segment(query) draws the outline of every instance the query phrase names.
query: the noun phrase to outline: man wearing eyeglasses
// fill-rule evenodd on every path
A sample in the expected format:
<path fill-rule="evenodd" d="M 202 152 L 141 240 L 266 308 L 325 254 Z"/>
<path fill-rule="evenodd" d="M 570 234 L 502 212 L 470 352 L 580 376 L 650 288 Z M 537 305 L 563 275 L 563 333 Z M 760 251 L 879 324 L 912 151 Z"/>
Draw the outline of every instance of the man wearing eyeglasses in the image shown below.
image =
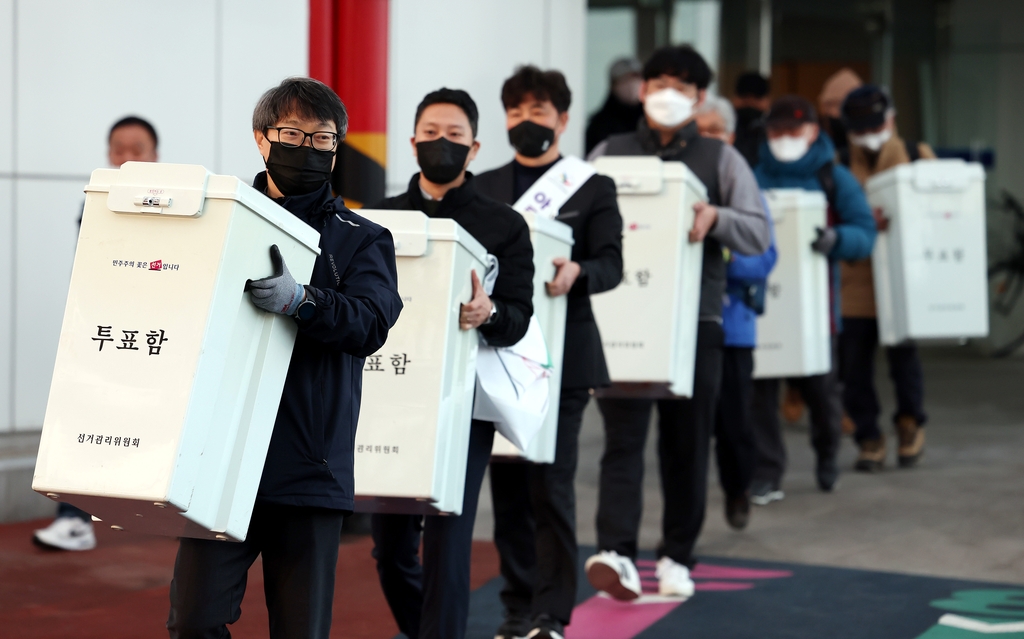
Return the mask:
<path fill-rule="evenodd" d="M 269 247 L 273 275 L 249 282 L 251 303 L 262 310 L 294 317 L 298 332 L 247 536 L 241 544 L 182 537 L 170 590 L 171 610 L 167 625 L 171 638 L 221 638 L 230 636 L 226 626 L 239 620 L 249 567 L 261 554 L 271 639 L 327 639 L 330 632 L 336 564 L 343 517 L 354 509 L 353 442 L 359 408 L 363 359 L 382 347 L 403 306 L 398 294 L 394 244 L 389 231 L 347 210 L 341 198 L 333 199 L 329 182 L 338 144 L 345 134 L 348 116 L 338 96 L 326 85 L 308 78 L 290 78 L 263 94 L 253 114 L 254 137 L 268 169 L 257 176 L 253 186 L 320 233 L 320 251 L 308 286 L 297 284 L 276 246 Z"/>

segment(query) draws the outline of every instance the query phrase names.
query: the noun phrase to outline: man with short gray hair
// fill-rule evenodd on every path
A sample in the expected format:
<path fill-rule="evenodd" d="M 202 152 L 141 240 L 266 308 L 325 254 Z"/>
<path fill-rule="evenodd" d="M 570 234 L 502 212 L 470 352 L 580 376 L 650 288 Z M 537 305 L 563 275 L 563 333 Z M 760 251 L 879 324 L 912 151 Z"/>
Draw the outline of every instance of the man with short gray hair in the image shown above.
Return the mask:
<path fill-rule="evenodd" d="M 698 107 L 695 117 L 699 131 L 702 136 L 709 137 L 721 140 L 727 144 L 732 145 L 735 139 L 736 121 L 736 112 L 729 101 L 719 96 L 708 95 L 703 104 Z"/>

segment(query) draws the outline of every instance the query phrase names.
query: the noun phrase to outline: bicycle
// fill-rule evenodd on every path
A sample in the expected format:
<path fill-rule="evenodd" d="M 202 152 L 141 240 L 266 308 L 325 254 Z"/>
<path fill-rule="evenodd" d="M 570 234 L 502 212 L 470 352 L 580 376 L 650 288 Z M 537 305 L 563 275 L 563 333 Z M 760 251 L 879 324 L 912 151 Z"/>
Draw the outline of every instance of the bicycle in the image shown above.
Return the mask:
<path fill-rule="evenodd" d="M 1024 205 L 1009 192 L 1004 189 L 1001 193 L 1001 200 L 997 207 L 1009 212 L 1014 216 L 1014 248 L 1012 254 L 991 264 L 988 269 L 989 295 L 992 313 L 1008 318 L 1012 315 L 1024 292 Z M 1024 332 L 1002 343 L 997 343 L 994 333 L 992 337 L 994 347 L 991 354 L 995 359 L 1009 356 L 1024 344 Z"/>

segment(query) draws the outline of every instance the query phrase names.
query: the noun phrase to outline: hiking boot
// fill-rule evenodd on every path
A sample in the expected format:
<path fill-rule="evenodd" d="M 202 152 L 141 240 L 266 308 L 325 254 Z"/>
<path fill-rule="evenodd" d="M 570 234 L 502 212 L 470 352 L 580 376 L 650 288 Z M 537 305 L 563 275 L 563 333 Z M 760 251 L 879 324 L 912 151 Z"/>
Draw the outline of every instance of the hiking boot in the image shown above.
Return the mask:
<path fill-rule="evenodd" d="M 835 457 L 819 458 L 817 462 L 815 474 L 818 486 L 820 490 L 827 493 L 832 492 L 839 475 L 839 472 Z"/>
<path fill-rule="evenodd" d="M 524 639 L 534 627 L 529 618 L 525 615 L 509 612 L 506 616 L 505 620 L 496 632 L 495 639 Z"/>
<path fill-rule="evenodd" d="M 685 597 L 687 598 L 693 596 L 695 589 L 695 584 L 691 578 L 689 569 L 684 565 L 676 562 L 665 555 L 658 560 L 656 568 L 656 575 L 659 581 L 659 594 L 663 596 Z"/>
<path fill-rule="evenodd" d="M 885 460 L 886 454 L 886 449 L 884 436 L 876 440 L 865 440 L 859 443 L 860 452 L 855 463 L 855 470 L 863 472 L 875 472 L 881 470 Z"/>
<path fill-rule="evenodd" d="M 72 551 L 83 551 L 95 549 L 97 543 L 92 523 L 73 516 L 71 517 L 58 517 L 47 528 L 36 530 L 33 537 L 33 542 L 42 547 Z"/>
<path fill-rule="evenodd" d="M 526 636 L 526 639 L 564 639 L 564 627 L 562 623 L 552 618 L 546 614 L 541 614 L 533 622 L 533 627 Z"/>
<path fill-rule="evenodd" d="M 750 498 L 750 502 L 756 505 L 765 506 L 774 501 L 781 501 L 785 496 L 784 492 L 774 483 L 767 481 L 756 481 L 751 485 Z"/>
<path fill-rule="evenodd" d="M 605 592 L 617 600 L 628 601 L 637 599 L 643 593 L 639 574 L 632 560 L 613 551 L 603 551 L 591 557 L 585 562 L 585 571 L 591 585 L 598 591 Z"/>
<path fill-rule="evenodd" d="M 799 390 L 794 387 L 787 386 L 783 398 L 780 408 L 780 412 L 784 419 L 790 423 L 795 423 L 801 419 L 804 411 L 805 405 Z"/>
<path fill-rule="evenodd" d="M 725 514 L 726 520 L 730 527 L 736 530 L 742 530 L 746 528 L 749 522 L 750 512 L 750 500 L 746 494 L 735 497 L 726 497 L 725 504 Z"/>
<path fill-rule="evenodd" d="M 915 466 L 924 452 L 925 438 L 924 430 L 912 416 L 899 416 L 896 426 L 899 441 L 898 454 L 899 467 L 908 468 Z"/>

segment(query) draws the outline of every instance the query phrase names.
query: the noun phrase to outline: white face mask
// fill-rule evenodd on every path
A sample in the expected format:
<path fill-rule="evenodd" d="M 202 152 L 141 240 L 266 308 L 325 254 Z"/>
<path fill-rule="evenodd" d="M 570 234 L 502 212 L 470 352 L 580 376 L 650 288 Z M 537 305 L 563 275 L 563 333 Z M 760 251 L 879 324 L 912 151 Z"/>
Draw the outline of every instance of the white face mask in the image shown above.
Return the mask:
<path fill-rule="evenodd" d="M 695 100 L 672 88 L 666 88 L 659 91 L 646 95 L 644 102 L 644 113 L 660 126 L 669 128 L 677 126 L 693 116 L 693 108 L 696 103 Z"/>
<path fill-rule="evenodd" d="M 806 137 L 802 136 L 791 136 L 785 135 L 780 137 L 768 140 L 769 149 L 774 157 L 781 162 L 794 162 L 805 156 L 810 147 L 810 143 Z"/>
<path fill-rule="evenodd" d="M 867 149 L 873 152 L 878 152 L 884 144 L 890 140 L 892 136 L 892 130 L 887 128 L 876 133 L 860 135 L 850 135 L 850 139 L 853 144 Z"/>

